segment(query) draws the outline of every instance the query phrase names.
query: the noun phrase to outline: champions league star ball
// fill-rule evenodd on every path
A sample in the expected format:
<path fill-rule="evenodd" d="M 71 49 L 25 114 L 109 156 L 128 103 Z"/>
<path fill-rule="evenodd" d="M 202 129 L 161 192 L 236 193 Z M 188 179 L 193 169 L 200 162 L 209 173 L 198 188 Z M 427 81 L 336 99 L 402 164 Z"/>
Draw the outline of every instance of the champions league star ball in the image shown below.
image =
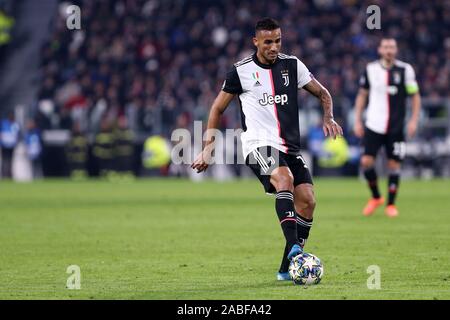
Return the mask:
<path fill-rule="evenodd" d="M 291 262 L 289 268 L 289 273 L 291 278 L 295 284 L 304 285 L 318 284 L 320 282 L 324 272 L 323 266 L 319 258 L 309 253 L 303 253 L 294 257 Z"/>

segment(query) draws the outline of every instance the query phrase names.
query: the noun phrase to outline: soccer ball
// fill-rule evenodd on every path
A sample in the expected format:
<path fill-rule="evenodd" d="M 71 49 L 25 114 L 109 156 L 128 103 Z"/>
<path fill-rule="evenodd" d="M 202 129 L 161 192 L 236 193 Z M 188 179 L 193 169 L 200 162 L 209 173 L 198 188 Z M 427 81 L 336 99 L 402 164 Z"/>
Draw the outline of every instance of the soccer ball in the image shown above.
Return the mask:
<path fill-rule="evenodd" d="M 291 262 L 289 268 L 289 273 L 291 278 L 295 284 L 304 285 L 318 284 L 320 282 L 324 272 L 323 266 L 319 258 L 309 253 L 303 253 L 294 257 Z"/>

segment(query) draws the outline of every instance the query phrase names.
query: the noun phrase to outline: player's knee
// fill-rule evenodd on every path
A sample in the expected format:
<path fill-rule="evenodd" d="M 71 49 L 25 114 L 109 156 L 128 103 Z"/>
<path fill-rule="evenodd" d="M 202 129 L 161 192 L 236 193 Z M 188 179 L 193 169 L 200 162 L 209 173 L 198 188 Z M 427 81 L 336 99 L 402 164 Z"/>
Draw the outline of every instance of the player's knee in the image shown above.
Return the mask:
<path fill-rule="evenodd" d="M 314 196 L 306 196 L 308 197 L 302 199 L 301 201 L 297 200 L 295 203 L 295 208 L 298 213 L 301 213 L 302 216 L 308 219 L 312 219 L 314 211 L 316 206 L 316 202 Z"/>
<path fill-rule="evenodd" d="M 397 161 L 393 160 L 389 160 L 387 166 L 389 171 L 393 171 L 394 172 L 399 171 L 401 167 L 401 163 Z"/>
<path fill-rule="evenodd" d="M 311 216 L 316 206 L 316 201 L 314 197 L 315 196 L 310 196 L 306 198 L 306 206 L 309 212 L 311 212 Z"/>
<path fill-rule="evenodd" d="M 274 177 L 272 177 L 272 183 L 275 187 L 277 191 L 288 190 L 292 192 L 293 190 L 293 184 L 294 180 L 292 175 L 290 174 L 278 174 Z"/>
<path fill-rule="evenodd" d="M 361 167 L 364 169 L 368 169 L 374 166 L 374 162 L 375 162 L 373 157 L 365 156 L 364 155 L 361 159 Z"/>
<path fill-rule="evenodd" d="M 284 176 L 279 180 L 278 185 L 278 190 L 290 190 L 292 193 L 293 189 L 293 178 L 289 176 Z"/>

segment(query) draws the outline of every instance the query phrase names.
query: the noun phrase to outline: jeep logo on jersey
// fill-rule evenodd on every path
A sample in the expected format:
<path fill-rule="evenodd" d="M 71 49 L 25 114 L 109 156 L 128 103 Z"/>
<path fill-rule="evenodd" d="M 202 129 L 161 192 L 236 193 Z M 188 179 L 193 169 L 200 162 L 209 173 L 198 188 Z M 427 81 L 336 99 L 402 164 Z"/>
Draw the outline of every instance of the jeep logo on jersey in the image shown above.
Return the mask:
<path fill-rule="evenodd" d="M 259 101 L 260 105 L 265 106 L 269 104 L 279 104 L 283 105 L 288 103 L 288 98 L 287 94 L 277 95 L 273 96 L 266 93 L 263 94 L 263 99 L 260 99 Z"/>

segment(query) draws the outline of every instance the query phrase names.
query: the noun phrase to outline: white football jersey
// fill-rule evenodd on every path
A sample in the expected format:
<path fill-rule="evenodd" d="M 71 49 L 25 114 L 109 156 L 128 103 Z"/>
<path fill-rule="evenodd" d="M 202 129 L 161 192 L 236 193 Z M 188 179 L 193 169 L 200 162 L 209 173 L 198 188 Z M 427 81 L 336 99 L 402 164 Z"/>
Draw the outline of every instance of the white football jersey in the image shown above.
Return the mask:
<path fill-rule="evenodd" d="M 380 134 L 395 133 L 399 133 L 403 131 L 406 111 L 406 99 L 408 95 L 418 92 L 418 85 L 416 81 L 414 70 L 410 64 L 396 60 L 393 66 L 388 70 L 382 65 L 380 60 L 378 60 L 367 64 L 365 71 L 360 79 L 360 86 L 365 89 L 369 90 L 369 99 L 366 115 L 366 127 L 375 132 Z"/>
<path fill-rule="evenodd" d="M 242 126 L 244 131 L 241 136 L 244 159 L 256 148 L 264 146 L 271 146 L 285 153 L 297 155 L 300 151 L 300 134 L 298 110 L 298 90 L 312 80 L 312 75 L 304 64 L 296 57 L 280 53 L 273 64 L 267 65 L 258 61 L 256 53 L 236 63 L 233 68 L 228 74 L 222 88 L 223 91 L 233 94 L 237 94 L 241 106 Z"/>

